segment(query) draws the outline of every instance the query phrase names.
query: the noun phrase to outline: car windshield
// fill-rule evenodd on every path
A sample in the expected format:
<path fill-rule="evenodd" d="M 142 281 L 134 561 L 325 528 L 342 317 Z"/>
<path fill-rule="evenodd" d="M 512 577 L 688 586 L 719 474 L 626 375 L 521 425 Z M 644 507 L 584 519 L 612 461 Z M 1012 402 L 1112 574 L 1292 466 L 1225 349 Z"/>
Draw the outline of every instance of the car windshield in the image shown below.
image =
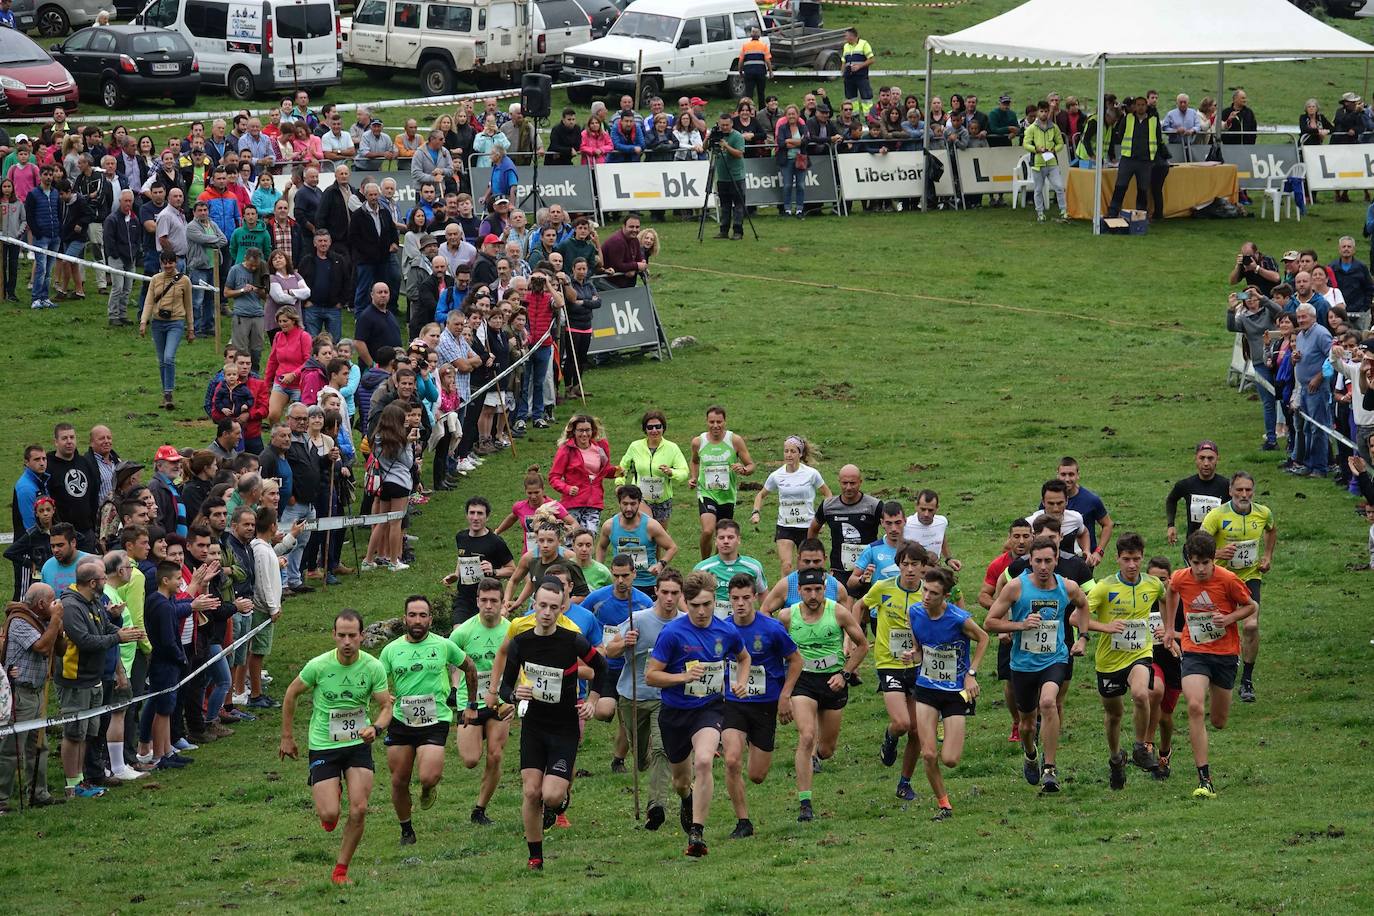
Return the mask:
<path fill-rule="evenodd" d="M 37 44 L 27 37 L 12 29 L 0 28 L 0 60 L 10 65 L 50 62 L 51 58 Z"/>
<path fill-rule="evenodd" d="M 681 20 L 674 17 L 631 11 L 623 14 L 609 30 L 607 34 L 665 42 L 672 42 L 677 33 Z"/>
<path fill-rule="evenodd" d="M 130 45 L 132 53 L 140 55 L 160 52 L 173 53 L 189 50 L 174 33 L 165 33 L 149 32 L 132 35 Z"/>

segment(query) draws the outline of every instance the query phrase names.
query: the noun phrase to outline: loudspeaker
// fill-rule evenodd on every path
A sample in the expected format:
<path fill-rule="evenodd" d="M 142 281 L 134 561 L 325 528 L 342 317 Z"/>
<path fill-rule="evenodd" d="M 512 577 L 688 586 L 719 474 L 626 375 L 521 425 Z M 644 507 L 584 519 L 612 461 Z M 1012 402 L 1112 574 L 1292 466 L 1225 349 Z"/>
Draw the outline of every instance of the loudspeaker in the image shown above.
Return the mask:
<path fill-rule="evenodd" d="M 551 113 L 551 92 L 552 80 L 549 75 L 537 72 L 531 73 L 523 73 L 520 101 L 523 114 L 527 118 L 547 119 Z"/>

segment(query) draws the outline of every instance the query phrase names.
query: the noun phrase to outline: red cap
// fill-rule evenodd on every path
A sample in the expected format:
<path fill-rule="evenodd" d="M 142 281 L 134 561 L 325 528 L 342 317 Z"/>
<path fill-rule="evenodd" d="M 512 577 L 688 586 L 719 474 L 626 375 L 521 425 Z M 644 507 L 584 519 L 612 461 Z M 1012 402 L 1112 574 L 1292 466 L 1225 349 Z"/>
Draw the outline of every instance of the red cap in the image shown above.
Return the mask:
<path fill-rule="evenodd" d="M 482 245 L 493 244 L 500 244 L 500 238 L 494 234 L 487 234 L 482 240 Z"/>
<path fill-rule="evenodd" d="M 705 100 L 699 97 L 690 97 L 689 104 L 695 107 L 702 107 L 706 105 Z"/>
<path fill-rule="evenodd" d="M 155 462 L 160 461 L 181 462 L 182 456 L 175 447 L 169 445 L 165 445 L 158 448 L 154 457 Z"/>

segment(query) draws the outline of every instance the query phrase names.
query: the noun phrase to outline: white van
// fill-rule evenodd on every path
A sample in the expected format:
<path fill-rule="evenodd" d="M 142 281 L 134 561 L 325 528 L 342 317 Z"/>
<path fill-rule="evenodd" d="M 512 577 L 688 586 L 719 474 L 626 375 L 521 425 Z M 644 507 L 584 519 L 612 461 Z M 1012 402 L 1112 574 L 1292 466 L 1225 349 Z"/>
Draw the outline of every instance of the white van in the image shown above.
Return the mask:
<path fill-rule="evenodd" d="M 755 0 L 633 0 L 604 37 L 567 49 L 562 58 L 564 78 L 594 80 L 605 90 L 633 92 L 636 82 L 636 67 L 642 52 L 642 75 L 639 81 L 641 106 L 665 89 L 719 85 L 724 95 L 738 99 L 744 92 L 743 80 L 738 71 L 738 54 L 752 27 L 763 28 Z M 591 97 L 595 87 L 583 86 L 570 89 L 570 97 L 579 102 Z"/>
<path fill-rule="evenodd" d="M 342 53 L 339 16 L 332 0 L 154 0 L 135 21 L 180 31 L 196 53 L 204 86 L 224 86 L 231 97 L 244 102 L 263 94 L 281 94 L 304 88 L 316 96 L 323 95 L 324 88 L 342 83 Z"/>

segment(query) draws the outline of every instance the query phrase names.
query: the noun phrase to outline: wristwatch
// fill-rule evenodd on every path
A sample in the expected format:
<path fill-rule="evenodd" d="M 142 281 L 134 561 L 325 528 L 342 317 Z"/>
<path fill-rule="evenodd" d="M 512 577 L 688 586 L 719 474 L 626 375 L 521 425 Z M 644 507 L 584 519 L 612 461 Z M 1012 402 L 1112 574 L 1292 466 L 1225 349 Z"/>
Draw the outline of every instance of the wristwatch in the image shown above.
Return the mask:
<path fill-rule="evenodd" d="M 854 673 L 847 670 L 842 670 L 840 673 L 846 685 L 852 684 L 855 676 Z"/>
<path fill-rule="evenodd" d="M 470 700 L 467 704 L 467 709 L 475 711 L 479 709 L 479 704 L 474 700 Z"/>

